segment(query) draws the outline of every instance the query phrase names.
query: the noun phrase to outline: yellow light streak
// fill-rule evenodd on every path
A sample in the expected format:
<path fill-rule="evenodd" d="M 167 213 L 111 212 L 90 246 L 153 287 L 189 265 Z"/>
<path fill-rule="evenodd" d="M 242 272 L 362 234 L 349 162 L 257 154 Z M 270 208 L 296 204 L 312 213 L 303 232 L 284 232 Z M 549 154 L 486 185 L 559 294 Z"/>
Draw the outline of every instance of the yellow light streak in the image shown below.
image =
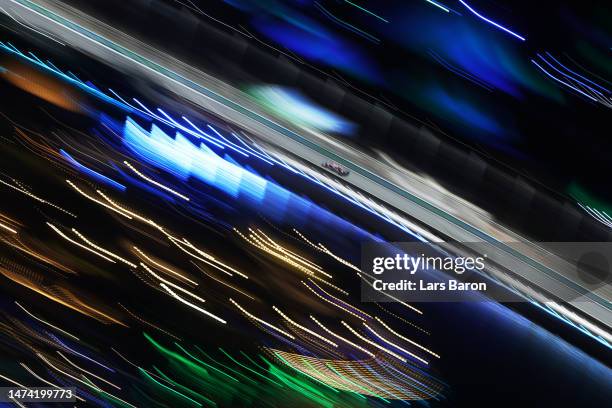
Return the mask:
<path fill-rule="evenodd" d="M 372 316 L 357 307 L 350 304 L 332 295 L 319 286 L 316 282 L 309 278 L 308 280 L 320 290 L 327 295 L 344 305 L 352 308 L 357 310 L 367 317 L 372 318 Z M 362 317 L 356 314 L 351 311 L 348 310 L 346 311 L 362 320 L 364 320 Z M 343 307 L 340 307 L 345 310 L 347 310 Z"/>
<path fill-rule="evenodd" d="M 405 341 L 427 352 L 437 358 L 441 357 L 436 353 L 425 347 L 403 336 L 392 329 L 379 318 L 376 315 L 375 318 L 383 327 L 396 336 Z"/>
<path fill-rule="evenodd" d="M 97 193 L 118 210 L 127 214 L 134 218 L 149 224 L 153 223 L 151 220 L 141 216 L 116 203 L 116 202 L 112 200 L 105 194 L 101 191 L 100 190 L 96 190 L 96 194 Z"/>
<path fill-rule="evenodd" d="M 341 336 L 332 331 L 326 327 L 315 318 L 313 317 L 315 316 L 310 315 L 310 318 L 320 327 L 329 334 L 343 341 L 353 347 L 363 352 L 373 358 L 375 357 L 375 354 L 360 346 Z"/>
<path fill-rule="evenodd" d="M 394 357 L 405 363 L 407 361 L 405 358 L 398 354 L 372 341 L 366 338 L 360 334 L 345 322 L 341 320 L 341 324 L 342 324 L 357 337 L 361 339 L 363 341 L 373 346 Z"/>
<path fill-rule="evenodd" d="M 167 280 L 153 272 L 147 265 L 141 262 L 140 265 L 149 273 L 160 281 L 166 284 L 199 301 L 203 303 L 205 302 L 205 300 L 193 293 Z"/>
<path fill-rule="evenodd" d="M 164 185 L 146 176 L 140 172 L 129 163 L 127 161 L 123 161 L 123 163 L 139 176 L 150 183 L 156 186 L 177 196 L 183 199 L 183 200 L 190 201 L 190 198 Z"/>
<path fill-rule="evenodd" d="M 15 234 L 19 233 L 14 229 L 8 226 L 1 223 L 0 224 L 0 228 L 1 228 L 14 234 Z"/>
<path fill-rule="evenodd" d="M 124 263 L 133 268 L 137 268 L 137 265 L 125 259 L 118 255 L 95 244 L 89 240 L 78 231 L 74 228 L 71 230 L 82 240 L 95 249 L 103 253 Z"/>
<path fill-rule="evenodd" d="M 66 180 L 67 183 L 80 194 L 90 200 L 100 205 L 129 219 L 132 219 L 132 217 L 124 212 L 119 210 L 118 209 L 99 200 L 85 193 L 72 182 L 70 180 Z"/>
<path fill-rule="evenodd" d="M 365 323 L 363 323 L 364 327 L 370 331 L 376 336 L 382 340 L 387 343 L 418 360 L 428 365 L 429 363 L 428 361 L 410 352 L 396 344 L 383 337 L 371 328 Z"/>
<path fill-rule="evenodd" d="M 249 277 L 243 273 L 236 269 L 222 262 L 211 255 L 199 249 L 192 244 L 184 238 L 183 239 L 183 240 L 189 247 L 193 249 L 198 253 L 206 257 L 216 264 L 220 265 L 225 268 L 232 272 L 236 273 L 237 275 L 241 276 L 246 279 L 249 279 Z"/>
<path fill-rule="evenodd" d="M 61 207 L 41 198 L 33 194 L 26 190 L 0 180 L 0 184 L 2 184 L 22 193 L 32 198 L 37 201 L 50 206 L 59 210 L 75 218 L 77 218 L 78 217 L 74 214 L 66 210 Z"/>
<path fill-rule="evenodd" d="M 159 284 L 173 297 L 177 300 L 186 305 L 194 309 L 199 311 L 204 314 L 224 324 L 228 323 L 221 318 L 190 302 L 182 298 L 175 293 L 167 286 L 163 283 Z"/>
<path fill-rule="evenodd" d="M 202 268 L 199 265 L 192 261 L 190 261 L 194 266 L 207 276 L 216 281 L 226 286 L 247 297 L 252 300 L 255 300 L 255 298 L 247 293 L 235 287 L 208 273 Z"/>
<path fill-rule="evenodd" d="M 78 341 L 80 341 L 80 339 L 72 334 L 36 316 L 23 307 L 23 306 L 16 301 L 14 303 L 20 308 L 27 314 L 31 317 L 40 322 L 74 339 Z"/>
<path fill-rule="evenodd" d="M 241 311 L 247 316 L 263 325 L 272 329 L 290 338 L 290 339 L 295 340 L 294 336 L 279 328 L 255 316 L 250 313 L 231 298 L 229 298 L 230 302 L 232 303 Z"/>
<path fill-rule="evenodd" d="M 206 259 L 199 256 L 188 251 L 181 246 L 183 245 L 187 245 L 182 241 L 181 241 L 176 238 L 169 235 L 166 236 L 182 251 L 186 253 L 194 258 L 211 266 L 230 276 L 234 275 L 230 272 L 225 270 L 219 266 Z"/>
<path fill-rule="evenodd" d="M 54 225 L 48 222 L 45 223 L 51 228 L 59 235 L 68 241 L 94 254 L 112 263 L 116 263 L 114 260 L 92 249 L 73 240 L 67 236 L 60 230 Z"/>
<path fill-rule="evenodd" d="M 299 324 L 291 319 L 286 315 L 278 308 L 275 306 L 273 306 L 273 310 L 274 310 L 278 313 L 287 321 L 292 325 L 296 327 L 327 343 L 337 348 L 338 346 L 336 343 L 313 331 Z"/>
<path fill-rule="evenodd" d="M 138 248 L 135 246 L 132 248 L 137 251 L 141 256 L 151 264 L 158 268 L 163 270 L 173 275 L 182 280 L 186 281 L 195 286 L 199 285 L 198 283 L 175 271 L 169 268 L 162 264 L 155 261 Z"/>

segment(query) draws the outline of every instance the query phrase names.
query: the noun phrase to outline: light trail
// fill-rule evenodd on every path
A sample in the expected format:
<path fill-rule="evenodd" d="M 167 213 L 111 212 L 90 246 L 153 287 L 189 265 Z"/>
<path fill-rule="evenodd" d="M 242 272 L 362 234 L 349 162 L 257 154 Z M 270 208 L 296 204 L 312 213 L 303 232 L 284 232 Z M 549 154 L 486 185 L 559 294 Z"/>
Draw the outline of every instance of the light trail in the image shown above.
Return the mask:
<path fill-rule="evenodd" d="M 62 389 L 64 387 L 61 387 L 55 384 L 48 381 L 37 374 L 24 363 L 20 362 L 19 364 L 29 373 L 34 377 L 44 383 L 54 388 L 58 389 Z M 86 400 L 75 394 L 75 398 L 82 402 L 85 402 Z"/>
<path fill-rule="evenodd" d="M 193 293 L 167 280 L 163 278 L 155 273 L 145 264 L 141 262 L 140 265 L 149 273 L 160 281 L 172 287 L 193 298 L 203 303 L 205 302 L 205 300 Z"/>
<path fill-rule="evenodd" d="M 392 329 L 379 318 L 375 315 L 375 320 L 377 320 L 383 327 L 396 336 L 401 339 L 419 348 L 437 358 L 440 358 L 440 355 L 421 345 L 403 336 Z"/>
<path fill-rule="evenodd" d="M 97 193 L 113 206 L 117 208 L 119 211 L 123 212 L 132 217 L 139 220 L 149 224 L 155 224 L 151 220 L 141 216 L 127 209 L 123 206 L 121 206 L 112 200 L 105 194 L 101 191 L 100 190 L 96 190 Z"/>
<path fill-rule="evenodd" d="M 344 311 L 359 319 L 364 320 L 364 319 L 351 311 L 327 299 L 319 294 L 303 281 L 302 280 L 302 284 L 307 288 L 316 296 L 320 299 L 334 306 L 339 308 Z"/>
<path fill-rule="evenodd" d="M 250 244 L 275 257 L 283 261 L 301 271 L 305 273 L 309 276 L 323 283 L 348 296 L 348 292 L 330 283 L 315 275 L 315 271 L 304 266 L 281 252 L 273 250 L 254 234 L 251 234 L 252 241 L 249 237 L 247 237 L 234 227 L 233 229 L 239 236 Z"/>
<path fill-rule="evenodd" d="M 395 297 L 385 292 L 380 292 L 382 293 L 389 298 L 406 307 L 412 310 L 421 315 L 423 315 L 422 311 L 407 303 L 402 301 Z M 356 274 L 361 278 L 363 282 L 366 282 L 369 286 L 373 288 L 373 287 L 372 283 L 371 283 L 359 273 Z"/>
<path fill-rule="evenodd" d="M 88 371 L 77 365 L 70 360 L 59 351 L 56 351 L 57 354 L 65 360 L 72 366 L 83 372 L 92 376 L 115 388 L 116 389 L 121 390 L 121 387 L 120 387 L 105 379 L 89 371 Z"/>
<path fill-rule="evenodd" d="M 61 370 L 55 366 L 46 358 L 40 353 L 35 354 L 48 365 L 57 371 L 65 376 L 77 381 L 99 392 L 106 394 L 119 401 L 133 408 L 139 408 L 134 405 L 118 397 L 103 390 L 96 386 L 92 383 L 90 384 L 66 372 Z"/>
<path fill-rule="evenodd" d="M 598 99 L 595 98 L 590 95 L 589 95 L 570 84 L 560 79 L 559 79 L 550 73 L 536 62 L 535 60 L 531 59 L 530 61 L 543 72 L 548 76 L 554 80 L 568 87 L 589 99 L 594 102 L 598 102 Z"/>
<path fill-rule="evenodd" d="M 323 250 L 303 235 L 301 232 L 294 228 L 292 228 L 293 231 L 309 245 L 315 249 L 319 251 L 321 251 Z"/>
<path fill-rule="evenodd" d="M 299 255 L 294 252 L 287 249 L 273 240 L 266 234 L 262 230 L 258 228 L 256 233 L 260 234 L 269 241 L 272 245 L 297 261 L 309 266 L 319 272 L 323 274 L 331 279 L 333 277 L 330 275 L 325 273 L 320 266 L 313 262 Z M 254 232 L 250 227 L 248 230 L 255 234 L 255 230 Z"/>
<path fill-rule="evenodd" d="M 348 4 L 349 4 L 366 13 L 386 23 L 388 23 L 390 22 L 386 19 L 370 11 L 359 5 L 348 0 L 343 0 Z"/>
<path fill-rule="evenodd" d="M 268 236 L 259 229 L 258 228 L 256 233 L 252 228 L 248 228 L 252 235 L 258 238 L 260 243 L 265 246 L 271 246 L 290 258 L 295 262 L 302 265 L 305 268 L 313 270 L 313 274 L 317 272 L 333 280 L 333 276 L 323 271 L 321 267 L 299 255 L 285 248 L 279 244 L 274 241 Z M 258 235 L 260 234 L 265 238 L 262 238 Z M 269 244 L 266 243 L 266 240 L 269 241 Z"/>
<path fill-rule="evenodd" d="M 118 255 L 95 244 L 89 240 L 78 231 L 74 228 L 71 230 L 82 240 L 95 249 L 103 253 L 124 263 L 133 268 L 137 268 L 137 265 L 125 259 Z"/>
<path fill-rule="evenodd" d="M 184 238 L 183 237 L 183 240 L 190 248 L 194 249 L 197 253 L 201 254 L 212 261 L 213 262 L 246 279 L 250 278 L 245 274 L 234 268 L 220 261 L 211 255 L 199 249 L 192 244 Z"/>
<path fill-rule="evenodd" d="M 576 85 L 576 88 L 572 89 L 578 90 L 577 86 L 579 86 L 589 92 L 589 95 L 593 96 L 597 101 L 609 108 L 612 108 L 612 98 L 605 95 L 601 92 L 589 85 L 562 71 L 550 62 L 540 54 L 537 54 L 537 57 L 556 72 L 560 74 L 564 77 L 568 79 L 571 83 Z M 546 52 L 547 56 L 562 67 L 567 70 L 573 73 L 573 72 L 564 66 L 551 55 L 550 53 Z M 568 86 L 571 86 L 564 81 L 558 81 Z M 605 88 L 603 88 L 606 92 Z"/>
<path fill-rule="evenodd" d="M 141 256 L 151 264 L 155 266 L 156 268 L 161 269 L 195 286 L 199 285 L 198 283 L 175 271 L 173 269 L 169 268 L 162 264 L 155 261 L 135 246 L 133 246 L 133 249 L 138 252 Z"/>
<path fill-rule="evenodd" d="M 207 276 L 216 281 L 222 284 L 227 287 L 228 287 L 245 296 L 252 300 L 255 300 L 255 298 L 247 293 L 219 279 L 212 275 L 211 275 L 202 268 L 196 263 L 192 261 L 190 261 L 195 267 Z"/>
<path fill-rule="evenodd" d="M 0 224 L 0 228 L 1 228 L 14 234 L 16 234 L 19 232 L 1 223 Z"/>
<path fill-rule="evenodd" d="M 131 316 L 138 321 L 155 329 L 179 341 L 183 340 L 179 337 L 149 322 L 138 316 L 123 305 L 120 303 L 117 304 L 123 309 Z"/>
<path fill-rule="evenodd" d="M 57 343 L 58 344 L 66 350 L 67 350 L 71 353 L 82 358 L 99 366 L 113 373 L 117 372 L 112 368 L 105 365 L 90 357 L 75 350 L 64 343 L 56 337 L 52 335 L 51 334 L 52 339 L 54 339 Z"/>
<path fill-rule="evenodd" d="M 358 350 L 363 352 L 373 358 L 375 357 L 375 354 L 362 347 L 343 337 L 337 334 L 326 327 L 315 318 L 313 317 L 315 316 L 310 315 L 309 317 L 322 329 L 329 334 L 343 341 Z"/>
<path fill-rule="evenodd" d="M 377 44 L 381 41 L 376 37 L 346 22 L 335 16 L 331 13 L 316 0 L 314 3 L 319 10 L 325 16 L 332 21 L 345 28 L 357 34 L 362 37 L 367 39 Z"/>
<path fill-rule="evenodd" d="M 358 272 L 361 272 L 361 269 L 349 262 L 338 256 L 334 254 L 321 243 L 317 244 L 326 254 L 330 256 L 337 261 L 346 266 Z"/>
<path fill-rule="evenodd" d="M 66 180 L 67 183 L 80 194 L 90 200 L 123 216 L 129 219 L 133 218 L 129 215 L 119 210 L 114 207 L 107 204 L 89 195 L 84 192 L 79 188 L 72 182 L 70 180 Z"/>
<path fill-rule="evenodd" d="M 125 191 L 126 187 L 112 179 L 100 173 L 89 168 L 75 160 L 72 156 L 62 149 L 60 149 L 59 152 L 72 166 L 86 174 L 90 175 L 94 179 L 111 186 L 121 191 Z"/>
<path fill-rule="evenodd" d="M 363 341 L 375 347 L 392 356 L 405 363 L 407 361 L 405 358 L 398 354 L 372 341 L 366 338 L 360 334 L 345 322 L 341 320 L 341 324 L 343 325 L 357 337 Z"/>
<path fill-rule="evenodd" d="M 448 13 L 450 12 L 450 10 L 444 6 L 432 0 L 425 0 L 426 2 L 431 4 Z"/>
<path fill-rule="evenodd" d="M 176 238 L 169 235 L 168 236 L 171 242 L 172 242 L 182 251 L 196 259 L 209 265 L 213 267 L 230 276 L 233 276 L 233 274 L 227 271 L 215 264 L 208 260 L 190 252 L 183 248 L 181 245 L 186 245 L 183 241 L 179 240 Z"/>
<path fill-rule="evenodd" d="M 536 54 L 538 58 L 548 66 L 558 73 L 562 75 L 574 83 L 576 83 L 590 91 L 592 93 L 599 96 L 596 97 L 596 99 L 600 99 L 601 97 L 605 98 L 603 94 L 599 91 L 581 81 L 566 73 L 562 71 L 550 62 L 540 54 Z M 555 59 L 551 57 L 553 60 Z M 551 54 L 546 53 L 549 55 Z"/>
<path fill-rule="evenodd" d="M 140 172 L 129 163 L 127 161 L 123 161 L 123 163 L 139 176 L 150 183 L 154 185 L 183 199 L 183 200 L 190 201 L 190 198 L 164 185 L 146 176 Z"/>
<path fill-rule="evenodd" d="M 29 387 L 27 387 L 12 379 L 8 377 L 1 374 L 0 373 L 0 378 L 4 379 L 4 380 L 16 385 L 21 388 L 27 389 Z"/>
<path fill-rule="evenodd" d="M 186 305 L 224 324 L 228 323 L 221 318 L 190 302 L 182 298 L 175 293 L 167 286 L 163 283 L 159 284 L 173 297 L 177 300 Z"/>
<path fill-rule="evenodd" d="M 291 319 L 275 306 L 271 307 L 284 319 L 292 325 L 300 329 L 321 340 L 337 348 L 338 346 L 337 344 L 321 335 L 299 324 Z"/>
<path fill-rule="evenodd" d="M 23 306 L 16 301 L 14 303 L 27 314 L 31 317 L 40 322 L 64 334 L 78 341 L 80 341 L 80 339 L 76 336 L 50 323 L 36 316 L 23 307 Z"/>
<path fill-rule="evenodd" d="M 54 225 L 48 222 L 46 222 L 47 225 L 55 231 L 55 232 L 68 241 L 104 259 L 112 263 L 116 263 L 114 260 L 88 247 L 79 243 L 79 242 L 73 240 L 67 236 L 60 230 Z"/>
<path fill-rule="evenodd" d="M 459 0 L 459 2 L 463 5 L 473 14 L 482 20 L 490 24 L 519 39 L 522 41 L 526 41 L 526 39 L 522 36 L 510 30 L 491 20 L 478 13 L 478 12 L 471 7 L 465 2 L 463 0 Z"/>
<path fill-rule="evenodd" d="M 359 318 L 361 320 L 365 321 L 365 319 L 357 314 L 355 311 L 357 311 L 367 317 L 371 319 L 372 318 L 369 314 L 354 306 L 332 295 L 326 291 L 318 285 L 313 280 L 309 279 L 310 282 L 326 295 L 330 297 L 334 300 L 338 302 L 339 304 L 334 303 L 335 305 L 348 312 L 352 315 Z"/>
<path fill-rule="evenodd" d="M 287 332 L 255 316 L 249 312 L 241 306 L 231 298 L 229 298 L 229 301 L 235 306 L 243 313 L 250 318 L 265 326 L 270 328 L 276 331 L 293 340 L 295 340 L 295 337 Z"/>
<path fill-rule="evenodd" d="M 564 65 L 558 60 L 549 52 L 546 52 L 546 55 L 550 58 L 556 63 L 564 69 L 574 75 L 586 81 L 600 89 L 600 90 L 609 94 L 612 93 L 611 91 L 595 82 L 572 70 Z M 589 86 L 585 84 L 585 86 L 587 86 L 588 87 Z"/>
<path fill-rule="evenodd" d="M 377 337 L 386 343 L 390 345 L 408 355 L 427 365 L 430 363 L 426 360 L 410 352 L 398 345 L 386 339 L 380 335 L 366 324 L 367 323 L 363 323 L 364 327 L 374 334 Z"/>
<path fill-rule="evenodd" d="M 52 203 L 37 196 L 24 189 L 17 187 L 2 180 L 0 180 L 0 184 L 2 184 L 30 197 L 37 201 L 50 206 L 67 214 L 77 219 L 76 215 L 64 209 L 59 206 Z"/>

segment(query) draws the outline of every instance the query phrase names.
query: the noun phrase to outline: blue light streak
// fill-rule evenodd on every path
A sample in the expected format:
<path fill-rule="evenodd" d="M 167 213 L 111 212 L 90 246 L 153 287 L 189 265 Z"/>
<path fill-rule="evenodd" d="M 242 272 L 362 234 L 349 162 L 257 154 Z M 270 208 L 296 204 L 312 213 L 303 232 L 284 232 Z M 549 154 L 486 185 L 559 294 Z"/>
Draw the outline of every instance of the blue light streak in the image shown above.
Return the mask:
<path fill-rule="evenodd" d="M 545 54 L 560 66 L 572 74 L 573 74 L 586 81 L 598 88 L 607 93 L 611 93 L 608 89 L 600 85 L 581 75 L 573 71 L 567 67 L 565 66 L 555 58 L 548 52 Z M 591 88 L 591 87 L 585 84 L 583 84 L 587 87 Z M 581 81 L 575 80 L 579 83 Z M 594 91 L 599 93 L 599 92 L 593 89 Z M 567 73 L 563 75 L 567 76 Z M 539 57 L 543 59 L 545 58 L 541 57 Z"/>
<path fill-rule="evenodd" d="M 374 36 L 346 22 L 342 20 L 335 16 L 326 9 L 318 2 L 315 1 L 315 5 L 326 17 L 335 22 L 341 26 L 375 43 L 380 43 L 380 40 Z"/>
<path fill-rule="evenodd" d="M 561 80 L 552 75 L 536 62 L 535 60 L 531 59 L 531 62 L 535 65 L 548 76 L 554 80 L 570 88 L 591 100 L 594 102 L 598 102 L 598 100 L 589 95 L 568 83 Z"/>
<path fill-rule="evenodd" d="M 481 87 L 491 92 L 492 90 L 485 81 L 481 80 L 475 76 L 459 68 L 455 67 L 449 63 L 436 53 L 430 49 L 429 53 L 432 57 L 435 60 L 443 66 L 452 72 L 460 76 Z"/>
<path fill-rule="evenodd" d="M 479 18 L 488 23 L 494 26 L 515 37 L 521 40 L 522 41 L 526 41 L 526 38 L 510 30 L 491 20 L 480 14 L 466 3 L 462 0 L 458 1 L 463 5 L 472 13 Z"/>
<path fill-rule="evenodd" d="M 123 185 L 102 174 L 95 171 L 87 167 L 75 160 L 75 159 L 62 149 L 58 150 L 62 156 L 74 167 L 80 171 L 105 184 L 117 189 L 124 192 L 127 188 Z"/>
<path fill-rule="evenodd" d="M 544 63 L 550 67 L 555 71 L 565 77 L 572 81 L 573 81 L 581 85 L 596 94 L 603 96 L 603 94 L 590 86 L 565 73 L 553 65 L 541 55 L 537 53 L 537 55 Z"/>

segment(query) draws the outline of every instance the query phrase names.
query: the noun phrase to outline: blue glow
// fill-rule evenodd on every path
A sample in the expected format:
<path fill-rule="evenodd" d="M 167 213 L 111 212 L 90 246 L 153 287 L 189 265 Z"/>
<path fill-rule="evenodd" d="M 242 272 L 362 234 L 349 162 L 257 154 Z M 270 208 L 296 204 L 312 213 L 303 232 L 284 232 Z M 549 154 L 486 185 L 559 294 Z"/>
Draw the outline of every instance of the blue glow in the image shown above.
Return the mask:
<path fill-rule="evenodd" d="M 315 1 L 314 3 L 317 8 L 328 18 L 332 21 L 349 30 L 375 43 L 379 43 L 381 41 L 374 36 L 358 28 L 335 16 L 319 3 L 320 2 Z"/>
<path fill-rule="evenodd" d="M 499 32 L 492 32 L 487 25 L 475 24 L 473 19 L 450 17 L 445 13 L 439 13 L 428 9 L 424 10 L 416 9 L 408 13 L 399 8 L 394 19 L 394 24 L 386 25 L 381 28 L 386 37 L 390 37 L 417 55 L 430 50 L 449 63 L 485 83 L 492 89 L 501 91 L 523 100 L 528 91 L 559 99 L 561 94 L 531 68 L 528 60 L 524 58 L 522 45 Z M 428 80 L 423 83 L 418 82 L 413 86 L 427 85 Z M 431 78 L 431 83 L 439 79 Z M 418 104 L 418 95 L 415 99 Z"/>
<path fill-rule="evenodd" d="M 266 37 L 308 59 L 341 69 L 363 79 L 373 82 L 379 82 L 380 78 L 372 64 L 356 49 L 349 43 L 339 38 L 333 33 L 326 30 L 314 22 L 314 29 L 307 29 L 281 21 L 259 18 L 254 21 L 253 25 Z"/>
<path fill-rule="evenodd" d="M 446 91 L 439 87 L 434 87 L 428 94 L 429 98 L 434 101 L 439 109 L 443 109 L 443 116 L 450 116 L 450 119 L 457 120 L 483 132 L 499 136 L 505 134 L 504 128 L 496 121 L 485 114 L 468 101 L 451 95 Z"/>
<path fill-rule="evenodd" d="M 302 197 L 291 192 L 275 183 L 247 170 L 239 165 L 225 160 L 204 144 L 198 146 L 179 133 L 173 138 L 153 124 L 149 133 L 129 117 L 123 127 L 124 144 L 141 159 L 174 175 L 183 180 L 193 178 L 222 191 L 242 204 L 252 207 L 276 222 L 287 222 L 297 226 L 305 225 L 309 220 L 326 220 L 326 227 L 350 230 L 366 240 L 380 240 L 370 234 Z"/>

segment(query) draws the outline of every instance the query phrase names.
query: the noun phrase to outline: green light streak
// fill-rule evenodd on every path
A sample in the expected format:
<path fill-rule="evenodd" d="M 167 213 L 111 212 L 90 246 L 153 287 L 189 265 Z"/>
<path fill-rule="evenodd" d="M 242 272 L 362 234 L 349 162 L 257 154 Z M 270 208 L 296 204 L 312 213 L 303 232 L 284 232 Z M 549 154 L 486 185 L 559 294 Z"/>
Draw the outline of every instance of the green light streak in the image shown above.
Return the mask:
<path fill-rule="evenodd" d="M 283 385 L 263 375 L 244 365 L 239 362 L 221 348 L 219 348 L 220 351 L 236 364 L 245 369 L 262 378 L 278 386 L 283 387 Z"/>
<path fill-rule="evenodd" d="M 141 374 L 164 390 L 166 390 L 173 394 L 174 394 L 192 403 L 197 406 L 201 407 L 203 405 L 202 404 L 183 394 L 161 383 L 156 380 L 146 372 L 146 371 L 139 367 L 139 372 L 140 370 Z"/>
<path fill-rule="evenodd" d="M 174 344 L 184 353 L 191 358 L 206 367 L 216 371 L 217 372 L 227 377 L 236 382 L 240 381 L 234 377 L 215 367 L 211 365 L 206 363 L 194 356 L 185 349 L 179 344 L 175 342 Z"/>
<path fill-rule="evenodd" d="M 179 354 L 165 348 L 158 343 L 154 340 L 147 334 L 143 333 L 144 337 L 157 349 L 165 355 L 181 363 L 189 368 L 205 377 L 211 377 L 207 370 L 200 366 L 187 359 Z"/>
<path fill-rule="evenodd" d="M 159 369 L 155 366 L 152 368 L 162 377 L 176 387 L 182 390 L 182 391 L 191 395 L 198 399 L 200 399 L 216 407 L 217 403 L 213 401 L 185 386 L 176 382 L 166 375 Z"/>
<path fill-rule="evenodd" d="M 197 346 L 195 346 L 202 355 L 203 355 L 210 360 L 230 371 L 242 377 L 254 385 L 259 385 L 256 381 L 242 373 L 227 366 L 219 362 L 211 357 L 207 354 L 200 348 Z"/>

